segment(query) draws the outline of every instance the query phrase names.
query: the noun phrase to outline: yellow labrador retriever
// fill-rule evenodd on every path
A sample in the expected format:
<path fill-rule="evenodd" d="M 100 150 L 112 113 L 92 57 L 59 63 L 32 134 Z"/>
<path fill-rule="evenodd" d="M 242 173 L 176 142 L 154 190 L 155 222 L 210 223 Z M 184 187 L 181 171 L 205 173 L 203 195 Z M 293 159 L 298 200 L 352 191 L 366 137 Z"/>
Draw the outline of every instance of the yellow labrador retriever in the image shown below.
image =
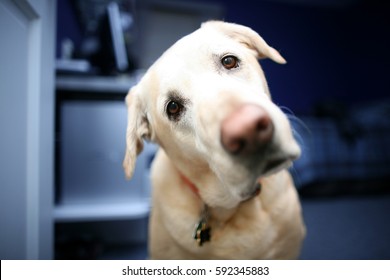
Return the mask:
<path fill-rule="evenodd" d="M 269 58 L 278 63 L 285 63 L 283 57 L 250 28 L 235 24 L 216 21 L 203 23 L 201 28 L 181 39 L 165 52 L 150 68 L 139 83 L 130 90 L 126 98 L 128 110 L 127 147 L 124 162 L 125 173 L 129 179 L 132 175 L 137 155 L 142 151 L 144 139 L 157 143 L 160 147 L 152 166 L 153 198 L 149 229 L 149 249 L 151 259 L 288 259 L 298 257 L 305 232 L 299 200 L 292 180 L 286 168 L 300 155 L 300 149 L 293 137 L 288 119 L 271 100 L 266 80 L 257 59 Z"/>

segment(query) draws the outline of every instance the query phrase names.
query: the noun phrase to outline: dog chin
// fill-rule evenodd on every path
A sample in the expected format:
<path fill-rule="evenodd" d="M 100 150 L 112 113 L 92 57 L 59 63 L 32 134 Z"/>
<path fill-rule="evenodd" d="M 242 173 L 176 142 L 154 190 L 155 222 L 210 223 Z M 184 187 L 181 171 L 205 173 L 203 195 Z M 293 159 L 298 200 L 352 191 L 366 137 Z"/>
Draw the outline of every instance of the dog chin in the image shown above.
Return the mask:
<path fill-rule="evenodd" d="M 270 160 L 269 162 L 267 162 L 262 173 L 261 175 L 260 173 L 259 179 L 261 179 L 261 177 L 265 177 L 271 175 L 280 171 L 284 169 L 286 169 L 292 166 L 292 160 L 288 159 L 287 160 L 283 159 L 279 159 L 274 160 Z"/>
<path fill-rule="evenodd" d="M 292 166 L 292 162 L 300 157 L 301 151 L 298 145 L 295 142 L 293 146 L 292 144 L 288 149 L 281 149 L 277 150 L 277 152 L 269 154 L 264 161 L 262 165 L 262 169 L 258 177 L 265 177 L 271 175 L 280 171 L 288 168 Z"/>
<path fill-rule="evenodd" d="M 255 170 L 254 169 L 252 174 L 257 174 L 251 180 L 247 181 L 247 183 L 244 191 L 240 193 L 240 196 L 243 201 L 247 200 L 255 196 L 260 192 L 261 185 L 261 179 L 276 173 L 282 170 L 289 168 L 292 164 L 293 160 L 297 157 L 286 157 L 280 158 L 270 159 L 266 161 L 262 164 Z"/>

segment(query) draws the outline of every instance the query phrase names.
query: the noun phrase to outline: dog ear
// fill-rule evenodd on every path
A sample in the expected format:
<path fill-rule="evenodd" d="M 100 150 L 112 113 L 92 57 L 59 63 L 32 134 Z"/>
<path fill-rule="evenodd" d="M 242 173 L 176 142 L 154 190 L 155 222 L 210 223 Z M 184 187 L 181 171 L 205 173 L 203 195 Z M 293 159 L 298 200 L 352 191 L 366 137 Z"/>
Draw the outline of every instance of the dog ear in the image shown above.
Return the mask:
<path fill-rule="evenodd" d="M 143 104 L 135 85 L 129 92 L 126 97 L 126 103 L 128 111 L 128 120 L 126 136 L 126 149 L 123 166 L 127 180 L 132 177 L 134 170 L 137 156 L 142 152 L 143 148 L 143 139 L 150 139 L 150 128 L 149 123 L 146 116 L 144 103 Z"/>
<path fill-rule="evenodd" d="M 220 21 L 209 21 L 202 24 L 202 27 L 213 27 L 221 31 L 228 36 L 233 39 L 245 45 L 249 48 L 255 50 L 259 59 L 269 58 L 276 62 L 280 64 L 285 64 L 286 60 L 281 56 L 279 52 L 267 44 L 261 36 L 256 32 L 250 28 L 242 25 Z"/>

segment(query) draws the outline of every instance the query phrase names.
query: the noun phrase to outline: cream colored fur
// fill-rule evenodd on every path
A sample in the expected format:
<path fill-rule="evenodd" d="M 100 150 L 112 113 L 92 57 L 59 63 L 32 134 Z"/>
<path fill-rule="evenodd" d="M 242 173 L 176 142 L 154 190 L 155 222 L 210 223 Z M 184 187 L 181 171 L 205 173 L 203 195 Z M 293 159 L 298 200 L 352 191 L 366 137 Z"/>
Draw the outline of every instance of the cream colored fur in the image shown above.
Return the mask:
<path fill-rule="evenodd" d="M 152 170 L 153 197 L 149 233 L 149 245 L 150 257 L 154 259 L 289 259 L 298 257 L 305 232 L 299 200 L 292 180 L 286 169 L 301 152 L 293 137 L 290 125 L 285 115 L 271 100 L 266 80 L 258 62 L 259 58 L 269 58 L 278 63 L 285 63 L 283 57 L 250 28 L 235 24 L 213 21 L 203 24 L 201 28 L 178 41 L 153 64 L 139 83 L 130 90 L 126 98 L 129 113 L 127 135 L 127 147 L 124 162 L 125 175 L 130 178 L 133 172 L 137 155 L 142 151 L 144 139 L 157 143 L 161 147 L 153 163 Z M 262 107 L 271 117 L 274 127 L 271 148 L 256 157 L 245 158 L 232 156 L 221 145 L 221 122 L 243 104 L 254 104 Z M 200 247 L 193 238 L 194 226 L 198 222 L 204 203 L 210 207 L 211 240 Z M 178 121 L 169 119 L 166 111 L 167 103 L 178 96 L 183 100 L 185 109 Z M 239 67 L 229 70 L 222 67 L 221 58 L 228 54 L 239 57 Z M 262 184 L 261 194 L 248 200 L 246 194 L 251 193 L 259 178 Z M 182 181 L 181 173 L 196 185 L 199 190 L 198 196 Z M 283 163 L 271 169 L 266 166 L 275 158 L 284 159 Z"/>

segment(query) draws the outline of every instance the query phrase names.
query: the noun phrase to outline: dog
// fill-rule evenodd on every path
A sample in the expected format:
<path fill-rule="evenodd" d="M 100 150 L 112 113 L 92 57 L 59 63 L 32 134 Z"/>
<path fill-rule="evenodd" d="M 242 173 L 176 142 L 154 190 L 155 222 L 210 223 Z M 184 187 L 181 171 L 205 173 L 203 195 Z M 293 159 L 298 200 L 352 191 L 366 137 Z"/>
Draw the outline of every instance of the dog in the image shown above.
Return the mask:
<path fill-rule="evenodd" d="M 298 257 L 305 234 L 299 199 L 291 177 L 287 169 L 301 153 L 300 147 L 295 140 L 287 116 L 272 102 L 265 77 L 258 60 L 268 58 L 279 64 L 287 63 L 280 53 L 266 43 L 255 31 L 242 25 L 218 21 L 207 21 L 199 29 L 179 40 L 163 54 L 147 71 L 138 84 L 131 88 L 126 97 L 128 112 L 128 125 L 126 133 L 126 150 L 123 165 L 127 178 L 132 178 L 137 155 L 142 151 L 144 140 L 157 143 L 160 147 L 151 166 L 152 196 L 152 206 L 149 224 L 149 254 L 151 259 L 293 259 Z"/>

